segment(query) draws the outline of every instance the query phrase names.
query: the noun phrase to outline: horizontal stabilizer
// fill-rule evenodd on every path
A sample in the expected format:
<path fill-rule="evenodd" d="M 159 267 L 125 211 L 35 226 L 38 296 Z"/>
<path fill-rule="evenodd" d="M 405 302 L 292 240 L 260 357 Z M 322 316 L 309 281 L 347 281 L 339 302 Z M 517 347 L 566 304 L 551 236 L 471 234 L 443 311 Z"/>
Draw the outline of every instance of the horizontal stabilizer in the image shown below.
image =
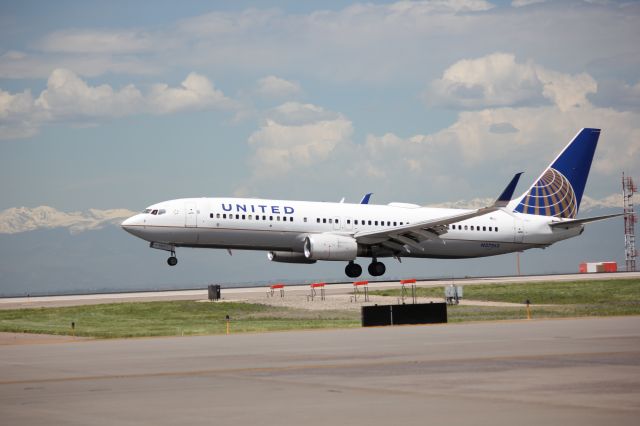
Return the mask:
<path fill-rule="evenodd" d="M 551 223 L 550 226 L 555 229 L 556 227 L 569 229 L 575 227 L 580 226 L 587 223 L 599 221 L 624 215 L 624 213 L 618 213 L 620 214 L 615 214 L 586 218 L 569 220 L 560 222 Z"/>

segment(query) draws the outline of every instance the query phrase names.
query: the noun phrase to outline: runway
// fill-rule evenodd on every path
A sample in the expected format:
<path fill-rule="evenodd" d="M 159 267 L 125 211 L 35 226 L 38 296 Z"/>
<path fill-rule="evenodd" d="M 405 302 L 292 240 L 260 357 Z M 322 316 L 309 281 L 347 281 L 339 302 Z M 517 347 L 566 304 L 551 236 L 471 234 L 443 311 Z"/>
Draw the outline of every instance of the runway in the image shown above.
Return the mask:
<path fill-rule="evenodd" d="M 88 341 L 0 346 L 0 409 L 4 425 L 149 424 L 284 425 L 390 425 L 460 424 L 489 425 L 636 425 L 640 410 L 640 317 L 525 321 L 235 335 Z"/>
<path fill-rule="evenodd" d="M 202 300 L 207 298 L 207 289 L 162 291 L 147 291 L 120 293 L 24 297 L 12 297 L 0 298 L 0 309 L 8 309 L 71 306 L 109 303 L 184 300 Z M 453 284 L 465 286 L 491 283 L 512 284 L 533 282 L 623 279 L 640 278 L 640 272 L 619 272 L 618 273 L 572 274 L 494 277 L 418 280 L 416 284 L 420 287 L 435 287 Z M 234 287 L 227 287 L 223 286 L 221 293 L 222 298 L 235 299 L 246 297 L 253 298 L 265 296 L 266 286 Z M 327 294 L 346 294 L 354 290 L 352 282 L 342 283 L 327 283 Z M 386 281 L 370 282 L 369 289 L 374 290 L 393 288 L 399 288 L 399 280 L 394 281 Z M 286 293 L 302 295 L 309 292 L 309 284 L 293 284 L 286 286 Z"/>

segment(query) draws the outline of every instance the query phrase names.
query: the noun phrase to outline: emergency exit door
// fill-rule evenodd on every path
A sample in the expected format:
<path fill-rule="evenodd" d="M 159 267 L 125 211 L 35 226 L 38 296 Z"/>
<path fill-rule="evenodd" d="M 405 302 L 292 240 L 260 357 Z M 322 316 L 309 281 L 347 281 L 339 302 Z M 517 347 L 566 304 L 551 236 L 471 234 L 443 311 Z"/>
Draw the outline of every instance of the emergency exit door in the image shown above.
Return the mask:
<path fill-rule="evenodd" d="M 185 227 L 197 227 L 197 215 L 198 217 L 197 207 L 195 202 L 185 202 Z"/>

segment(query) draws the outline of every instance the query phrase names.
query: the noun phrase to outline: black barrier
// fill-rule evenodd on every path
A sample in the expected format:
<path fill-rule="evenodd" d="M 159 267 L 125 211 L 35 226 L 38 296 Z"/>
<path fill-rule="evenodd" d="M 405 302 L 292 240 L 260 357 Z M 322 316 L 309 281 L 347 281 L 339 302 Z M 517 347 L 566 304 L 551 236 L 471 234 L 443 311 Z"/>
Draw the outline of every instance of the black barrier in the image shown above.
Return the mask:
<path fill-rule="evenodd" d="M 377 326 L 419 324 L 447 323 L 447 308 L 445 303 L 429 303 L 427 304 L 413 304 L 370 306 L 364 306 L 361 308 L 362 322 L 362 327 Z"/>
<path fill-rule="evenodd" d="M 208 299 L 212 301 L 221 299 L 221 285 L 209 285 L 208 288 Z"/>

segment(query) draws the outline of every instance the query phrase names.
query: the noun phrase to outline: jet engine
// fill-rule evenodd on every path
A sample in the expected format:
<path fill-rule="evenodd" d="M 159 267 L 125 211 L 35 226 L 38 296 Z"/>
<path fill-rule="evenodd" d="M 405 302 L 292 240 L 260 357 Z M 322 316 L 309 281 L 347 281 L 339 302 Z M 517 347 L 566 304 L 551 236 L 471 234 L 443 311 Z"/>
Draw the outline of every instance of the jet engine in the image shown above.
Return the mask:
<path fill-rule="evenodd" d="M 358 245 L 356 241 L 353 237 L 330 234 L 313 234 L 306 237 L 304 241 L 304 255 L 307 259 L 322 260 L 349 261 L 356 259 L 358 250 Z"/>
<path fill-rule="evenodd" d="M 267 255 L 269 260 L 275 262 L 288 263 L 292 263 L 311 264 L 316 263 L 316 260 L 308 259 L 303 253 L 293 252 L 274 251 L 270 251 Z"/>

